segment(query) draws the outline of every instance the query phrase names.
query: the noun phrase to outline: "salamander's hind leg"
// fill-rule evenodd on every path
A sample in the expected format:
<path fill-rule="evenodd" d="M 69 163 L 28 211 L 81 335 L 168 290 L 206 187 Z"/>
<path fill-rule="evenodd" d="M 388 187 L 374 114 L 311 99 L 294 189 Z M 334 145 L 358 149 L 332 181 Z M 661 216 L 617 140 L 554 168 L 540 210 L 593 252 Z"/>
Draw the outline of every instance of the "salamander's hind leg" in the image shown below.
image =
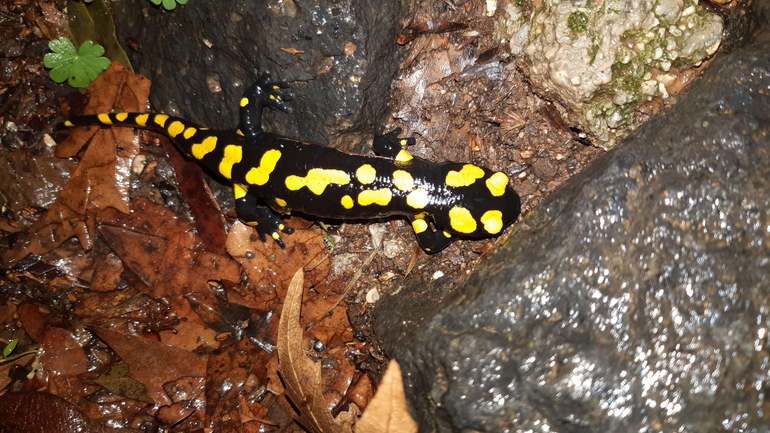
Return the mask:
<path fill-rule="evenodd" d="M 263 107 L 268 107 L 280 110 L 290 114 L 292 110 L 285 102 L 293 99 L 294 94 L 282 90 L 289 88 L 291 84 L 284 82 L 271 82 L 269 72 L 265 72 L 256 82 L 245 90 L 239 103 L 240 107 L 240 119 L 239 130 L 244 136 L 252 138 L 263 132 L 261 125 L 261 115 Z"/>
<path fill-rule="evenodd" d="M 437 230 L 430 226 L 424 214 L 420 214 L 410 219 L 412 226 L 418 241 L 423 250 L 428 253 L 434 253 L 444 249 L 454 241 L 454 240 L 449 232 L 442 230 Z"/>
<path fill-rule="evenodd" d="M 373 149 L 376 154 L 386 157 L 395 159 L 404 162 L 409 160 L 413 157 L 405 150 L 406 146 L 415 144 L 415 139 L 411 137 L 407 138 L 401 138 L 397 136 L 402 132 L 401 128 L 397 128 L 383 135 L 376 135 L 373 142 Z"/>
<path fill-rule="evenodd" d="M 279 231 L 288 234 L 294 233 L 294 229 L 281 223 L 280 216 L 266 206 L 259 204 L 257 197 L 249 193 L 243 186 L 236 184 L 234 188 L 236 211 L 238 218 L 248 225 L 255 227 L 262 241 L 266 241 L 266 235 L 272 237 L 281 248 L 285 248 L 285 244 L 280 237 Z"/>

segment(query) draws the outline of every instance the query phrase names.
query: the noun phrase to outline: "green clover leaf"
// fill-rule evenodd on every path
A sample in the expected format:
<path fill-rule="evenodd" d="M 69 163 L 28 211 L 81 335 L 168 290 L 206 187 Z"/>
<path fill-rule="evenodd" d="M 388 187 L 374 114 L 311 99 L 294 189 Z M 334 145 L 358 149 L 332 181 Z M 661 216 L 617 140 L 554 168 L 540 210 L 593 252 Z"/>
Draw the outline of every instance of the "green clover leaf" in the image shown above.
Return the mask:
<path fill-rule="evenodd" d="M 66 81 L 74 88 L 84 88 L 110 65 L 110 60 L 104 57 L 104 49 L 101 45 L 95 44 L 91 41 L 85 41 L 77 51 L 69 39 L 63 37 L 49 42 L 49 48 L 52 52 L 44 56 L 44 66 L 51 69 L 49 75 L 54 82 L 59 83 Z"/>
<path fill-rule="evenodd" d="M 175 9 L 177 3 L 182 5 L 186 4 L 189 0 L 151 0 L 151 2 L 155 5 L 160 5 L 162 2 L 162 6 L 167 10 L 171 10 Z"/>

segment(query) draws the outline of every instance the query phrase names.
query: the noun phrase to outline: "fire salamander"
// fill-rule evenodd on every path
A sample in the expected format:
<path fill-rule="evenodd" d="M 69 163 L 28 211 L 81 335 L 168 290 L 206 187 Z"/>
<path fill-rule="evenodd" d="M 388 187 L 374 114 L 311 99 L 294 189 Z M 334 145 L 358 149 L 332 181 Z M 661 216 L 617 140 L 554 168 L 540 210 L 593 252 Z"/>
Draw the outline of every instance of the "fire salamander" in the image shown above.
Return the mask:
<path fill-rule="evenodd" d="M 519 217 L 520 197 L 510 186 L 506 174 L 467 163 L 435 163 L 410 155 L 405 148 L 414 143 L 413 139 L 398 138 L 399 129 L 374 137 L 373 148 L 377 156 L 353 155 L 318 144 L 302 142 L 263 131 L 261 124 L 262 108 L 269 107 L 291 113 L 291 108 L 284 102 L 292 99 L 294 95 L 285 91 L 289 84 L 270 82 L 265 75 L 245 91 L 240 101 L 240 124 L 237 130 L 211 130 L 165 114 L 131 113 L 107 113 L 77 117 L 63 123 L 68 127 L 82 125 L 127 126 L 158 131 L 170 137 L 183 153 L 233 184 L 238 217 L 247 224 L 254 226 L 262 239 L 269 235 L 284 249 L 279 232 L 290 234 L 294 230 L 281 223 L 280 215 L 295 211 L 322 218 L 339 219 L 372 219 L 403 215 L 409 219 L 420 245 L 427 252 L 436 252 L 446 247 L 457 237 L 477 238 L 495 236 Z"/>

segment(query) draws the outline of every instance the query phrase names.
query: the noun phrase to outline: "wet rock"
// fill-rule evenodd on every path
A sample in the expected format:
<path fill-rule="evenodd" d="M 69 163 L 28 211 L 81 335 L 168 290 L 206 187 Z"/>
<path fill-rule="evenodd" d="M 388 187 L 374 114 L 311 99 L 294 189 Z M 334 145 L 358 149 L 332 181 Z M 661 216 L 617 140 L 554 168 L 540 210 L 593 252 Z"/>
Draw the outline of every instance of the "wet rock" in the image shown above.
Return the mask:
<path fill-rule="evenodd" d="M 770 424 L 766 401 L 770 383 L 770 115 L 770 1 L 755 1 L 750 16 L 765 29 L 744 47 L 718 58 L 679 100 L 676 105 L 654 117 L 625 142 L 590 165 L 521 222 L 493 257 L 440 305 L 436 301 L 445 281 L 427 284 L 416 281 L 397 295 L 381 297 L 376 308 L 376 329 L 387 350 L 402 366 L 409 399 L 422 431 L 644 432 L 765 431 Z"/>
<path fill-rule="evenodd" d="M 385 118 L 391 81 L 397 70 L 401 48 L 394 43 L 398 22 L 402 15 L 399 2 L 343 1 L 331 3 L 302 0 L 269 2 L 249 0 L 195 0 L 170 12 L 153 6 L 145 0 L 127 0 L 112 4 L 119 41 L 129 36 L 138 42 L 140 52 L 124 47 L 136 71 L 153 80 L 151 99 L 154 108 L 215 128 L 234 128 L 238 118 L 238 101 L 244 88 L 253 82 L 261 70 L 269 69 L 276 78 L 291 82 L 296 98 L 291 104 L 295 112 L 288 114 L 269 110 L 264 125 L 272 131 L 294 138 L 327 143 L 336 135 L 340 147 L 350 147 L 379 127 Z"/>

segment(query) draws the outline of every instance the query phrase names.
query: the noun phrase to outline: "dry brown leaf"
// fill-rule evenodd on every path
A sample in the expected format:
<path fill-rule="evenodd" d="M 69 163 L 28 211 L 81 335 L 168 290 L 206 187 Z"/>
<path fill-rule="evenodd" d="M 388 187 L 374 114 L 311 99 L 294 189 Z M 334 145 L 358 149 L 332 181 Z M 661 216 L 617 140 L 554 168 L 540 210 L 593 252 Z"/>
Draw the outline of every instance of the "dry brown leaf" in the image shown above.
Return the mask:
<path fill-rule="evenodd" d="M 112 210 L 106 210 L 99 214 L 97 231 L 104 241 L 122 261 L 125 267 L 133 272 L 147 288 L 137 287 L 154 298 L 181 296 L 185 293 L 196 292 L 205 292 L 209 291 L 208 280 L 237 282 L 240 278 L 240 265 L 228 256 L 210 252 L 203 248 L 197 235 L 191 232 L 189 226 L 183 222 L 170 210 L 145 198 L 135 198 L 133 202 L 134 212 L 128 216 Z"/>
<path fill-rule="evenodd" d="M 297 421 L 309 430 L 316 433 L 325 433 L 352 432 L 351 426 L 353 421 L 353 415 L 349 412 L 343 412 L 335 419 L 327 408 L 321 385 L 321 364 L 310 360 L 305 354 L 303 349 L 304 345 L 303 331 L 300 323 L 300 312 L 303 292 L 304 274 L 301 267 L 295 274 L 290 283 L 279 322 L 278 340 L 277 347 L 279 365 L 278 369 L 284 383 L 286 394 L 299 411 Z"/>
<path fill-rule="evenodd" d="M 0 397 L 0 431 L 7 432 L 38 432 L 61 433 L 75 431 L 85 433 L 95 433 L 104 431 L 77 407 L 62 398 L 52 394 L 41 392 L 21 392 L 19 393 L 6 393 Z"/>
<path fill-rule="evenodd" d="M 8 261 L 15 262 L 28 254 L 41 255 L 57 247 L 72 237 L 77 237 L 85 251 L 92 249 L 95 220 L 94 216 L 99 210 L 111 207 L 125 213 L 130 212 L 128 195 L 130 166 L 140 149 L 130 128 L 117 128 L 101 129 L 97 127 L 85 128 L 76 128 L 56 149 L 56 156 L 64 158 L 74 157 L 80 153 L 84 146 L 88 145 L 71 177 L 45 215 L 28 230 L 28 236 L 4 258 Z M 142 76 L 130 73 L 118 63 L 114 63 L 89 86 L 90 101 L 85 111 L 89 113 L 108 112 L 115 108 L 128 111 L 146 111 L 149 95 L 150 82 Z"/>
<path fill-rule="evenodd" d="M 206 372 L 207 355 L 198 355 L 190 351 L 177 348 L 146 338 L 129 335 L 103 328 L 96 328 L 92 330 L 117 353 L 130 367 L 130 376 L 144 384 L 147 391 L 147 395 L 155 401 L 157 405 L 164 406 L 172 404 L 172 402 L 162 386 L 169 382 L 175 381 L 181 377 L 204 377 Z"/>
<path fill-rule="evenodd" d="M 52 326 L 48 323 L 49 316 L 43 314 L 38 306 L 25 302 L 18 307 L 19 320 L 31 338 L 42 346 L 42 351 L 39 359 L 41 372 L 46 378 L 54 375 L 63 376 L 73 376 L 87 372 L 88 360 L 84 350 L 77 342 L 76 338 L 68 329 Z"/>
<path fill-rule="evenodd" d="M 266 242 L 260 241 L 255 229 L 237 221 L 230 227 L 227 240 L 227 251 L 232 257 L 240 262 L 253 285 L 252 290 L 262 298 L 272 300 L 254 307 L 265 310 L 270 310 L 279 307 L 289 281 L 292 277 L 291 269 L 296 268 L 297 264 L 322 263 L 312 271 L 308 271 L 307 280 L 311 282 L 319 282 L 326 278 L 330 272 L 328 260 L 322 260 L 327 250 L 320 230 L 300 228 L 302 223 L 294 223 L 294 217 L 285 224 L 296 228 L 292 235 L 285 235 L 286 248 L 282 249 L 269 237 Z"/>
<path fill-rule="evenodd" d="M 404 391 L 401 370 L 399 365 L 395 360 L 391 360 L 375 395 L 360 418 L 356 423 L 354 429 L 356 433 L 410 433 L 418 431 L 418 425 L 412 418 L 407 409 L 406 399 Z"/>
<path fill-rule="evenodd" d="M 371 382 L 354 379 L 357 375 L 355 365 L 347 355 L 352 345 L 357 345 L 347 314 L 347 306 L 343 303 L 337 303 L 345 286 L 344 281 L 331 277 L 327 249 L 319 229 L 302 229 L 308 224 L 300 219 L 292 218 L 287 224 L 296 228 L 295 232 L 286 238 L 287 247 L 283 250 L 270 240 L 261 243 L 254 229 L 239 222 L 234 223 L 228 234 L 228 253 L 240 262 L 249 278 L 250 290 L 229 292 L 230 301 L 264 311 L 278 311 L 282 309 L 289 283 L 298 264 L 303 264 L 306 271 L 304 275 L 305 294 L 302 300 L 301 310 L 303 319 L 301 323 L 306 330 L 305 339 L 312 339 L 324 348 L 323 353 L 318 352 L 312 355 L 324 357 L 324 363 L 334 364 L 335 368 L 323 368 L 321 381 L 327 408 L 337 413 L 337 407 L 348 402 L 365 403 L 373 392 Z M 307 326 L 307 319 L 323 318 L 311 328 Z M 270 373 L 277 376 L 278 372 L 274 370 Z M 277 336 L 277 325 L 274 334 L 270 335 Z M 354 400 L 350 394 L 351 390 L 355 396 Z M 276 389 L 272 383 L 270 389 Z"/>
<path fill-rule="evenodd" d="M 205 390 L 206 409 L 203 423 L 214 432 L 222 431 L 243 433 L 249 431 L 243 424 L 256 419 L 261 419 L 265 416 L 270 405 L 269 399 L 255 397 L 263 386 L 262 378 L 266 377 L 265 366 L 274 355 L 266 352 L 247 338 L 243 338 L 232 345 L 211 352 L 208 359 Z M 290 418 L 286 415 L 284 425 L 288 426 L 293 424 Z"/>
<path fill-rule="evenodd" d="M 160 141 L 164 148 L 174 169 L 178 185 L 178 189 L 193 215 L 193 223 L 202 242 L 202 248 L 216 254 L 222 255 L 226 254 L 226 244 L 227 234 L 225 228 L 227 224 L 219 206 L 203 176 L 202 168 L 194 161 L 186 159 L 168 139 L 161 139 Z"/>
<path fill-rule="evenodd" d="M 185 318 L 174 323 L 173 325 L 157 331 L 160 341 L 168 345 L 201 353 L 206 353 L 211 350 L 218 348 L 221 341 L 217 339 L 218 331 L 205 324 L 203 320 L 193 311 L 189 301 L 185 296 L 177 297 L 164 298 L 164 304 L 168 305 L 169 311 L 174 317 Z"/>

